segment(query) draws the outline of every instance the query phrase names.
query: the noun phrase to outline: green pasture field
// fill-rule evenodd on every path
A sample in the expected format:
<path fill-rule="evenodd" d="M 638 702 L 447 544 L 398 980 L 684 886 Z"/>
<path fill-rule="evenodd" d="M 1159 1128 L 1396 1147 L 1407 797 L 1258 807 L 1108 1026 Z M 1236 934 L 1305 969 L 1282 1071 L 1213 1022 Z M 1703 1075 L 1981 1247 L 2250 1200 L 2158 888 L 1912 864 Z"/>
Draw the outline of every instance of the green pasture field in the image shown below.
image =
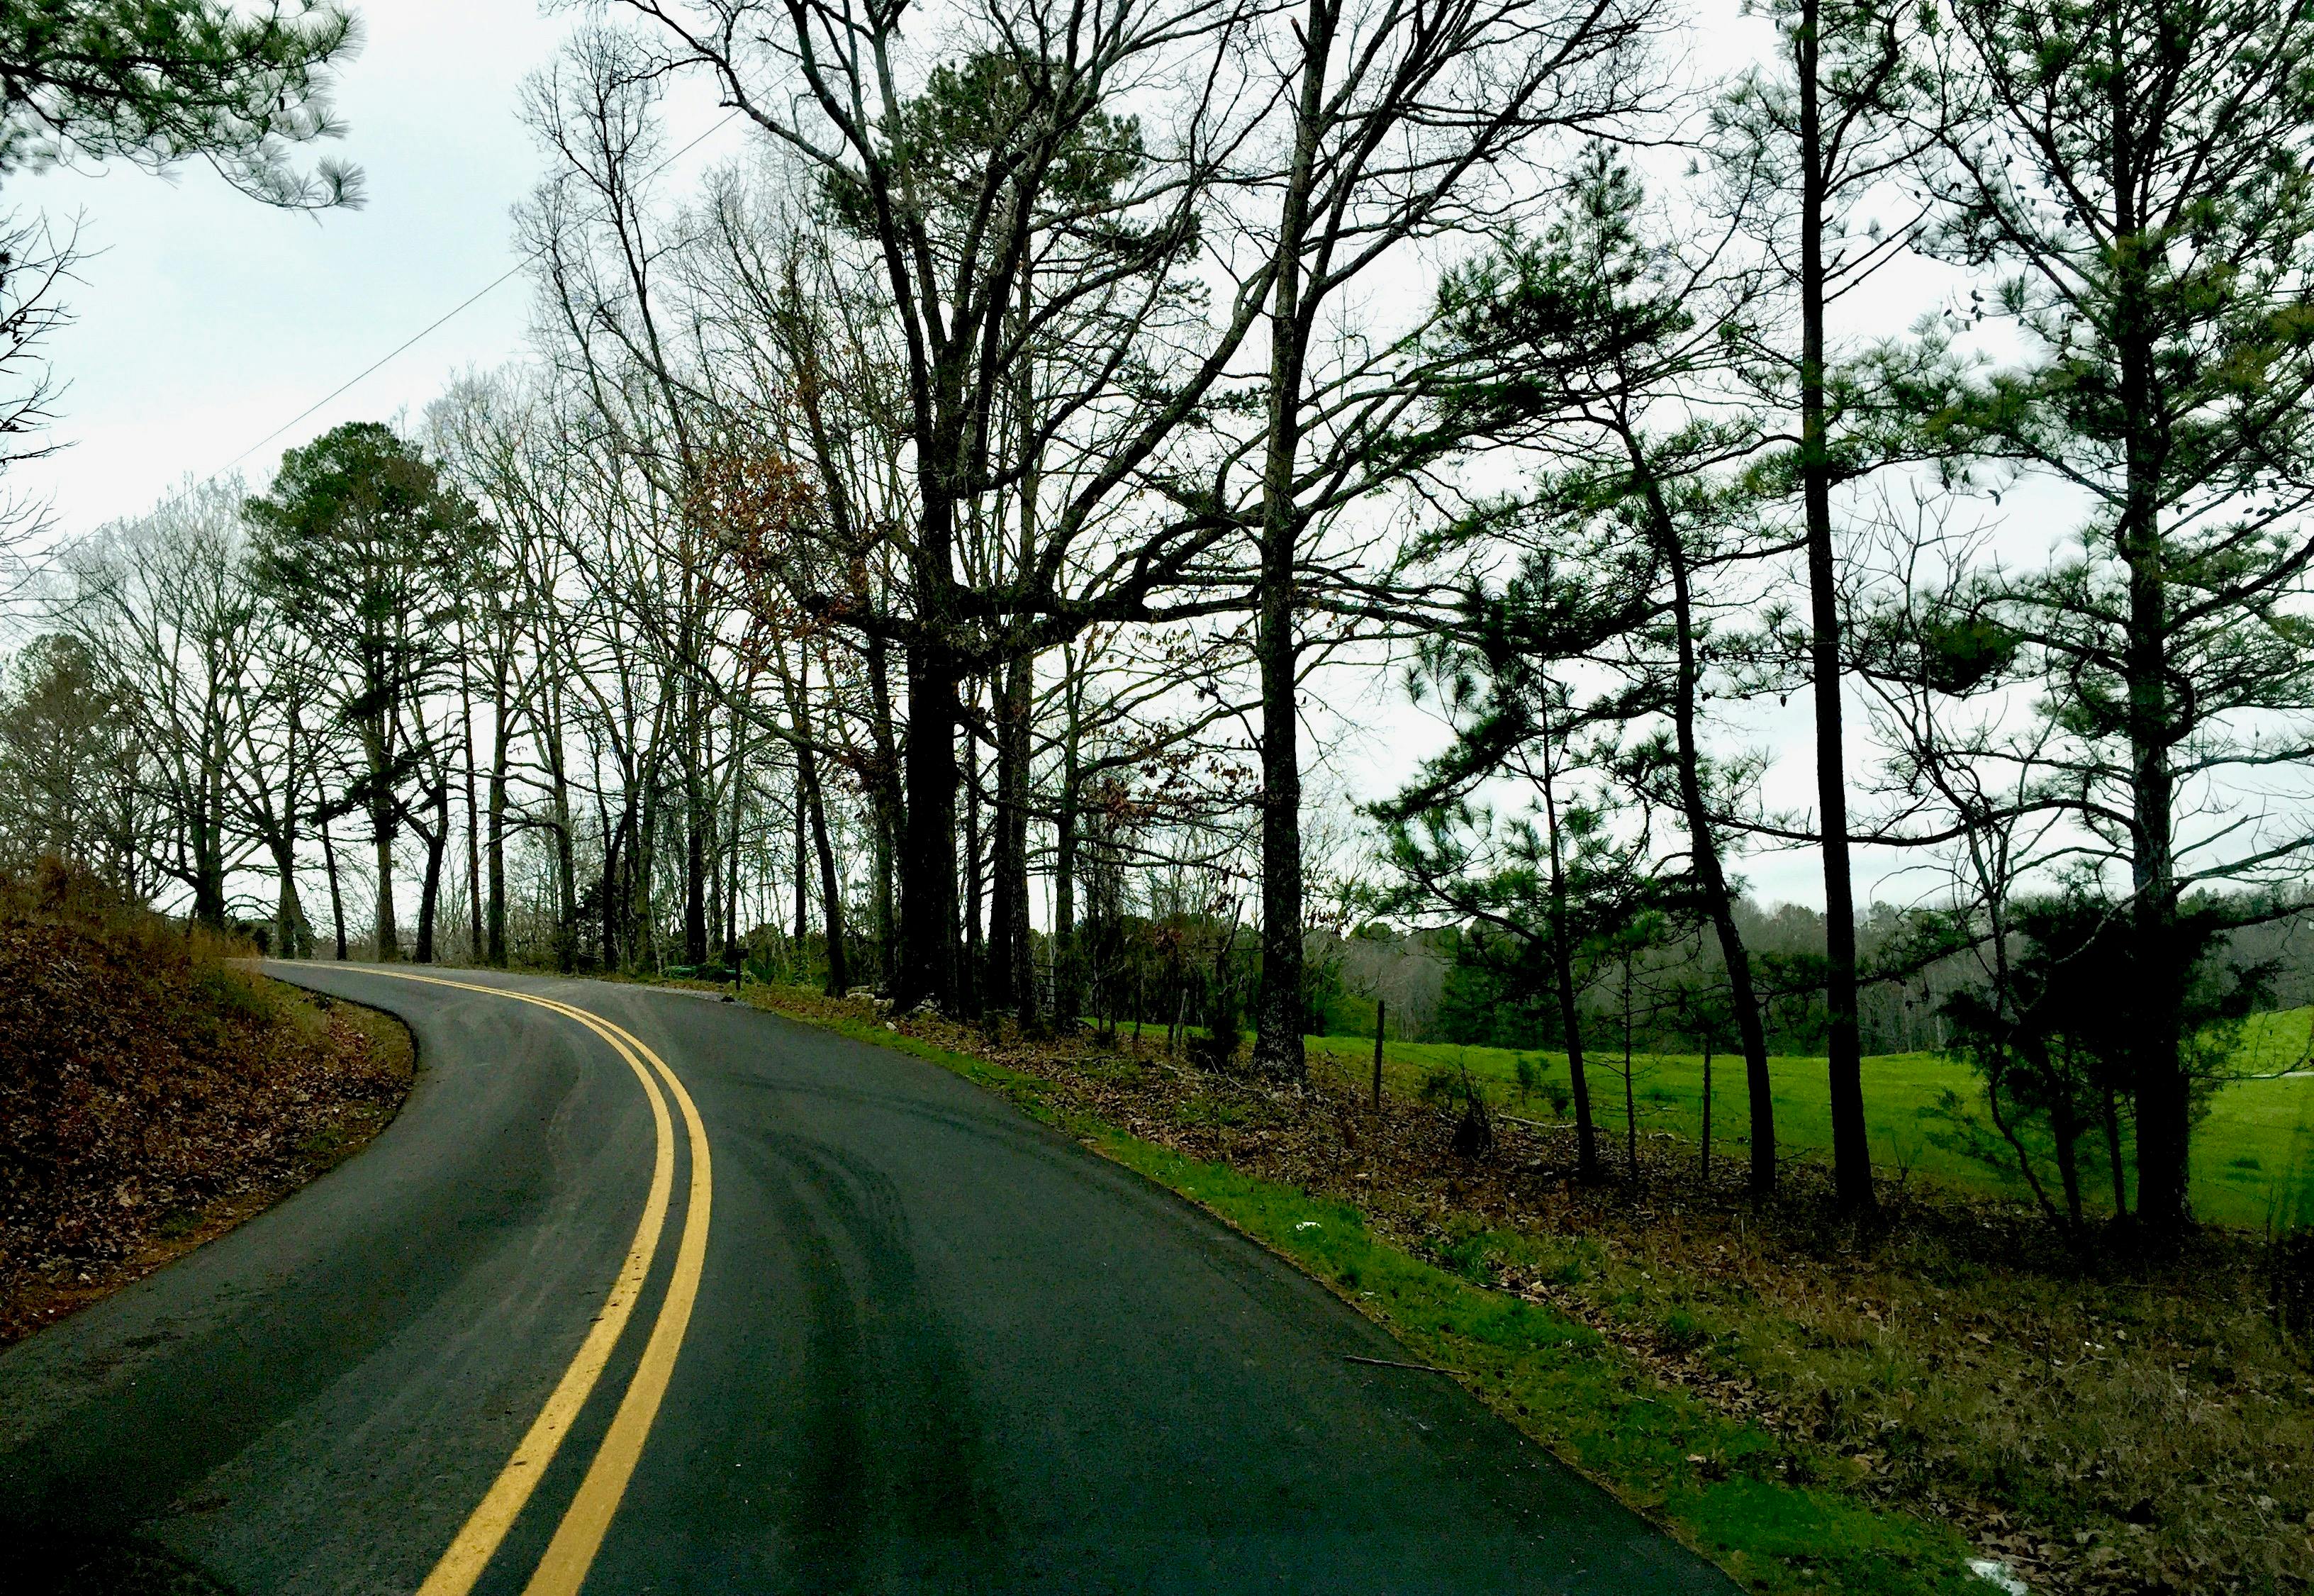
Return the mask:
<path fill-rule="evenodd" d="M 2193 1204 L 2203 1219 L 2257 1229 L 2294 1219 L 2314 1219 L 2314 1008 L 2254 1017 L 2244 1036 L 2234 1081 L 2218 1089 L 2196 1133 L 2193 1168 Z M 2009 1195 L 2025 1195 L 2022 1181 L 1939 1142 L 1952 1130 L 1938 1106 L 1948 1090 L 1965 1107 L 1982 1112 L 1982 1088 L 1967 1064 L 1930 1053 L 1867 1057 L 1862 1065 L 1867 1113 L 1876 1162 L 1890 1179 L 1921 1178 Z M 1521 1097 L 1515 1049 L 1391 1041 L 1385 1047 L 1385 1085 L 1398 1093 L 1414 1094 L 1434 1072 L 1467 1071 L 1497 1110 L 1552 1124 L 1551 1085 L 1564 1091 L 1568 1075 L 1563 1053 L 1527 1051 L 1531 1072 L 1540 1067 L 1541 1089 Z M 1635 1055 L 1631 1089 L 1639 1133 L 1664 1133 L 1698 1142 L 1702 1125 L 1704 1068 L 1700 1055 Z M 1830 1127 L 1823 1058 L 1778 1056 L 1769 1061 L 1780 1151 L 1812 1155 L 1829 1151 Z M 1744 1159 L 1749 1106 L 1740 1056 L 1718 1054 L 1711 1066 L 1713 1158 Z M 1586 1053 L 1586 1075 L 1600 1130 L 1619 1146 L 1627 1124 L 1620 1050 Z M 1309 1037 L 1311 1053 L 1362 1081 L 1372 1066 L 1372 1038 Z M 2101 1171 L 2090 1185 L 2105 1190 Z"/>

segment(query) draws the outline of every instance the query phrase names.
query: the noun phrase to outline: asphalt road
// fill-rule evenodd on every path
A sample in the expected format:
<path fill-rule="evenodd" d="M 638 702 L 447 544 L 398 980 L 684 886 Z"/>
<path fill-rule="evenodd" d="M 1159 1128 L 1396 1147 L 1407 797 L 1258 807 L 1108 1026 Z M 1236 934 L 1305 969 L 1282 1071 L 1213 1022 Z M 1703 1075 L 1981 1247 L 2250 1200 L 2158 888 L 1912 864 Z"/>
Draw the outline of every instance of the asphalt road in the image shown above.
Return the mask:
<path fill-rule="evenodd" d="M 298 965 L 277 974 L 401 1014 L 418 1036 L 422 1074 L 400 1117 L 367 1151 L 263 1216 L 0 1357 L 0 1548 L 31 1533 L 87 1544 L 141 1536 L 230 1589 L 255 1592 L 1732 1592 L 1733 1584 L 1555 1463 L 1441 1376 L 1346 1361 L 1404 1356 L 1379 1328 L 1214 1220 L 933 1066 L 737 1007 L 662 990 L 458 974 L 475 989 L 399 979 L 357 966 Z M 587 1010 L 599 1029 L 513 992 Z"/>

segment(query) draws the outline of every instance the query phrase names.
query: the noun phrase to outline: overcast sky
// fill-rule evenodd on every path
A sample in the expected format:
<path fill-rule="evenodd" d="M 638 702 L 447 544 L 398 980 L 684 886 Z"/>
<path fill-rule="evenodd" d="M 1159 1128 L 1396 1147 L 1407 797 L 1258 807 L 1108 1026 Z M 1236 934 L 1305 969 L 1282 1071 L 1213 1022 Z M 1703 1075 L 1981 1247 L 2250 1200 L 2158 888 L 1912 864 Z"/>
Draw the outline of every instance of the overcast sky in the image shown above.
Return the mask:
<path fill-rule="evenodd" d="M 246 199 L 199 164 L 162 180 L 126 166 L 15 178 L 4 198 L 65 222 L 79 215 L 84 259 L 68 298 L 75 321 L 48 345 L 65 392 L 53 436 L 68 447 L 11 472 L 11 488 L 50 501 L 57 533 L 68 537 L 146 510 L 185 481 L 236 465 L 256 485 L 269 478 L 282 452 L 342 421 L 419 410 L 459 370 L 497 365 L 523 353 L 531 303 L 524 278 L 505 282 L 310 416 L 299 415 L 515 265 L 509 211 L 536 182 L 545 161 L 519 119 L 522 85 L 576 22 L 570 13 L 543 17 L 530 0 L 375 0 L 361 8 L 366 45 L 344 72 L 335 98 L 349 133 L 339 152 L 366 170 L 367 207 L 312 216 L 281 214 Z M 1316 740 L 1333 745 L 1332 773 L 1312 773 L 1368 798 L 1391 788 L 1437 729 L 1409 711 L 1395 682 L 1362 673 L 1318 694 Z M 744 133 L 697 84 L 677 91 L 666 107 L 670 149 L 708 135 L 678 165 L 674 183 L 739 148 Z M 1770 782 L 1775 802 L 1812 809 L 1805 710 L 1797 703 L 1748 727 L 1744 740 L 1788 750 Z M 1821 902 L 1813 854 L 1753 855 L 1744 867 L 1756 894 L 1771 900 Z M 1860 861 L 1859 896 L 1868 899 L 1895 860 Z M 1889 879 L 1883 895 L 1908 901 L 1925 886 Z M 1731 15 L 1707 32 L 1723 46 L 1739 31 Z"/>
<path fill-rule="evenodd" d="M 573 26 L 572 15 L 543 16 L 532 0 L 397 0 L 359 5 L 366 44 L 341 77 L 336 100 L 349 133 L 336 150 L 366 170 L 367 207 L 312 216 L 278 213 L 242 197 L 199 163 L 162 180 L 124 165 L 12 179 L 4 198 L 65 222 L 78 214 L 84 258 L 68 297 L 75 322 L 47 346 L 67 387 L 54 436 L 70 446 L 11 473 L 11 487 L 50 499 L 59 532 L 68 536 L 149 507 L 186 477 L 213 473 L 515 264 L 509 212 L 543 171 L 543 160 L 518 118 L 521 84 Z M 520 351 L 530 305 L 527 285 L 517 277 L 243 462 L 240 469 L 262 482 L 282 451 L 340 422 L 420 407 L 458 369 L 499 364 Z M 669 104 L 673 148 L 722 116 L 704 93 L 688 93 Z M 689 167 L 737 146 L 736 123 L 711 137 L 683 163 Z"/>

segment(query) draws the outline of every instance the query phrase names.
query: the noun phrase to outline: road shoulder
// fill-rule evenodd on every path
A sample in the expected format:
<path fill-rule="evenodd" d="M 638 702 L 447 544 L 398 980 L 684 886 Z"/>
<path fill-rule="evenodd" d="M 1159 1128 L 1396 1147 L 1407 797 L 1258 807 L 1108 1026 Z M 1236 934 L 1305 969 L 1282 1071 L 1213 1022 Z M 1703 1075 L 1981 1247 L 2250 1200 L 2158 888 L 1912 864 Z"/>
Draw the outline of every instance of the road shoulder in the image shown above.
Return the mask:
<path fill-rule="evenodd" d="M 1543 1299 L 1495 1288 L 1438 1266 L 1378 1233 L 1356 1207 L 1165 1145 L 1163 1125 L 1114 1124 L 1064 1079 L 1036 1071 L 1033 1050 L 992 1045 L 1002 1059 L 958 1049 L 973 1034 L 943 1024 L 937 1041 L 859 1009 L 778 989 L 749 989 L 749 1001 L 782 1016 L 923 1059 L 1002 1096 L 1027 1115 L 1204 1209 L 1295 1267 L 1391 1334 L 1411 1365 L 1447 1373 L 1498 1416 L 1753 1591 L 1795 1593 L 1829 1589 L 1873 1595 L 1987 1589 L 1969 1570 L 1970 1547 L 1952 1528 L 1870 1501 L 1845 1461 L 1737 1419 L 1652 1376 L 1644 1362 Z"/>

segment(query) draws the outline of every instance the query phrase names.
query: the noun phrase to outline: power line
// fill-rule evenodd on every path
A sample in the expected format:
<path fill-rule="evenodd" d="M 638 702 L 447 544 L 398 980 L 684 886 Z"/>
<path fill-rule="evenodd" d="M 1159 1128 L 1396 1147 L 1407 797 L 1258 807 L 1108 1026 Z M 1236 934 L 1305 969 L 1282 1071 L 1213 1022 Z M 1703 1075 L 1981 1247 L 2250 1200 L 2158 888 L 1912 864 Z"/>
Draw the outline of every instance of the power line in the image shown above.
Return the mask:
<path fill-rule="evenodd" d="M 526 258 L 341 385 L 257 441 L 209 475 L 204 481 L 213 481 L 231 471 L 249 456 L 333 401 L 467 308 L 525 269 L 530 261 Z"/>
<path fill-rule="evenodd" d="M 468 308 L 526 269 L 531 260 L 527 256 L 335 389 L 264 436 L 187 490 L 181 498 L 225 474 L 249 457 L 338 399 Z M 733 121 L 742 113 L 736 108 L 646 172 L 640 181 L 648 181 Z"/>

